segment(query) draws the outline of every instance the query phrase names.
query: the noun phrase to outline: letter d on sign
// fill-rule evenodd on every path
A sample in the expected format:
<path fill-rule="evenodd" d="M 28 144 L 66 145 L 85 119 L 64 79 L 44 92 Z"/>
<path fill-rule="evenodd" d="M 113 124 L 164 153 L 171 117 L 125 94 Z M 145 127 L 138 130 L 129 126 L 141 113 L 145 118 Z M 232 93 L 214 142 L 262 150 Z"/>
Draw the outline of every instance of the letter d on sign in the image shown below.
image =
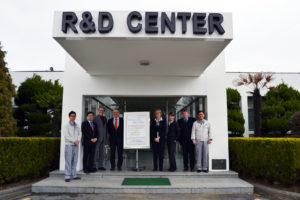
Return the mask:
<path fill-rule="evenodd" d="M 111 13 L 107 12 L 99 12 L 98 23 L 98 31 L 101 33 L 108 33 L 112 30 L 114 22 Z M 106 26 L 104 26 L 104 20 L 107 20 L 108 21 L 108 25 Z"/>

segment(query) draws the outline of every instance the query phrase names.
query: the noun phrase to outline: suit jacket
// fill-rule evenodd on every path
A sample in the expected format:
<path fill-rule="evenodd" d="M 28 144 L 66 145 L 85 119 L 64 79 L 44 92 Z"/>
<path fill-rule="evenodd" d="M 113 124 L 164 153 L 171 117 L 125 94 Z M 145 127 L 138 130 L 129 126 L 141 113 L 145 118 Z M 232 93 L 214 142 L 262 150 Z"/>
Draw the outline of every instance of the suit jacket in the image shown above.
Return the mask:
<path fill-rule="evenodd" d="M 118 142 L 116 143 L 121 144 L 123 145 L 123 129 L 124 127 L 123 118 L 119 118 L 119 125 L 117 129 L 118 130 L 115 130 L 114 119 L 115 118 L 110 118 L 112 119 L 108 120 L 108 124 L 107 124 L 109 136 L 110 145 L 111 144 Z"/>
<path fill-rule="evenodd" d="M 174 141 L 179 139 L 180 135 L 180 129 L 177 122 L 175 121 L 173 121 L 169 126 L 168 124 L 168 128 L 167 141 L 170 142 L 174 142 Z"/>
<path fill-rule="evenodd" d="M 84 145 L 93 143 L 91 141 L 92 138 L 98 138 L 98 134 L 97 127 L 94 122 L 93 125 L 93 130 L 89 122 L 87 120 L 83 122 L 82 123 L 81 128 L 83 139 L 83 143 Z"/>
<path fill-rule="evenodd" d="M 192 142 L 191 137 L 192 128 L 193 124 L 196 120 L 195 118 L 189 117 L 188 118 L 188 122 L 186 123 L 183 118 L 179 119 L 178 122 L 177 122 L 180 129 L 180 133 L 179 140 L 180 143 L 187 143 Z"/>
<path fill-rule="evenodd" d="M 107 121 L 106 117 L 102 116 L 104 117 L 104 125 L 100 117 L 100 115 L 98 115 L 94 118 L 93 122 L 96 124 L 97 128 L 98 136 L 98 141 L 100 142 L 104 142 L 106 141 L 107 133 Z"/>
<path fill-rule="evenodd" d="M 160 142 L 158 143 L 163 144 L 165 143 L 166 133 L 166 128 L 167 126 L 166 121 L 164 118 L 161 122 L 160 120 L 159 126 L 156 125 L 156 123 L 155 119 L 151 119 L 150 126 L 150 143 L 153 144 L 154 142 L 154 140 L 157 136 L 157 131 L 158 133 L 160 138 Z"/>

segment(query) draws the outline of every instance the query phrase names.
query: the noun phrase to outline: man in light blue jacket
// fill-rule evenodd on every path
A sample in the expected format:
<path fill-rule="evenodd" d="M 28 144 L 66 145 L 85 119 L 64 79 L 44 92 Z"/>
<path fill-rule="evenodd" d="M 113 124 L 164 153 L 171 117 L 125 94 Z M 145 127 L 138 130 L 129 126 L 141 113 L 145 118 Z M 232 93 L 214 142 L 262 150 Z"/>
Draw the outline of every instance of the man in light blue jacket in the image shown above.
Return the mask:
<path fill-rule="evenodd" d="M 75 121 L 76 117 L 76 113 L 72 110 L 69 114 L 69 122 L 64 125 L 63 127 L 62 134 L 64 135 L 65 145 L 65 181 L 70 183 L 70 179 L 77 180 L 81 179 L 76 174 L 76 169 L 78 157 L 78 147 L 81 140 L 81 133 L 80 129 L 78 125 Z"/>
<path fill-rule="evenodd" d="M 211 128 L 210 123 L 206 120 L 204 119 L 205 115 L 203 111 L 199 111 L 197 114 L 197 118 L 198 118 L 193 124 L 191 136 L 193 143 L 196 147 L 196 157 L 197 163 L 196 161 L 197 172 L 199 173 L 202 171 L 207 173 L 208 171 L 208 144 L 212 143 L 211 132 Z"/>

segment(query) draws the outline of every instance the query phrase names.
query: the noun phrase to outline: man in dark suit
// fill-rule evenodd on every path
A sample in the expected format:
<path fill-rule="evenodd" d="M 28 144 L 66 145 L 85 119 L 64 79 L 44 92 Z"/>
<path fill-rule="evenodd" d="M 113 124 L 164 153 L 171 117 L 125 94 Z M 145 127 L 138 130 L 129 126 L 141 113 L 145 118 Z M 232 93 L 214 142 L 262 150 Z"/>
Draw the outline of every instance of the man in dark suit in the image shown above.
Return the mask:
<path fill-rule="evenodd" d="M 180 135 L 180 129 L 176 121 L 175 120 L 175 113 L 170 111 L 169 116 L 168 132 L 167 137 L 168 152 L 169 158 L 169 171 L 171 171 L 172 172 L 177 170 L 176 162 L 175 157 L 176 146 L 176 142 L 178 139 Z"/>
<path fill-rule="evenodd" d="M 153 171 L 157 171 L 158 167 L 157 158 L 159 161 L 159 171 L 163 171 L 164 148 L 165 144 L 166 128 L 166 123 L 165 119 L 162 118 L 162 112 L 160 109 L 156 109 L 154 113 L 155 114 L 155 118 L 151 120 L 150 125 L 150 142 L 152 147 L 153 157 L 153 162 L 154 168 L 153 166 Z"/>
<path fill-rule="evenodd" d="M 98 136 L 97 128 L 95 124 L 93 122 L 94 117 L 94 113 L 92 112 L 88 112 L 86 116 L 86 120 L 83 122 L 82 123 L 81 127 L 83 142 L 84 151 L 83 158 L 83 171 L 86 173 L 92 172 L 96 172 L 96 168 L 93 168 L 93 164 L 95 155 L 95 149 Z"/>
<path fill-rule="evenodd" d="M 183 157 L 184 171 L 188 171 L 188 163 L 189 161 L 191 171 L 194 171 L 195 159 L 195 151 L 193 143 L 191 139 L 191 133 L 193 124 L 196 120 L 195 118 L 189 117 L 187 110 L 183 109 L 182 112 L 182 118 L 178 120 L 178 126 L 179 124 L 180 132 L 179 141 L 182 147 L 183 153 Z"/>
<path fill-rule="evenodd" d="M 95 161 L 94 166 L 100 170 L 106 170 L 105 166 L 104 168 L 105 150 L 105 143 L 107 135 L 107 120 L 105 116 L 104 117 L 105 108 L 102 106 L 100 106 L 98 110 L 99 114 L 95 117 L 93 121 L 95 124 L 97 128 L 98 136 L 98 138 L 96 146 L 96 150 Z"/>
<path fill-rule="evenodd" d="M 119 109 L 114 109 L 113 112 L 113 118 L 111 118 L 108 122 L 108 129 L 110 145 L 110 155 L 111 169 L 112 171 L 115 170 L 115 158 L 116 148 L 117 150 L 118 157 L 117 166 L 118 170 L 120 171 L 122 170 L 123 156 L 123 126 L 124 128 L 123 122 L 123 118 L 120 118 L 119 115 L 120 114 Z"/>

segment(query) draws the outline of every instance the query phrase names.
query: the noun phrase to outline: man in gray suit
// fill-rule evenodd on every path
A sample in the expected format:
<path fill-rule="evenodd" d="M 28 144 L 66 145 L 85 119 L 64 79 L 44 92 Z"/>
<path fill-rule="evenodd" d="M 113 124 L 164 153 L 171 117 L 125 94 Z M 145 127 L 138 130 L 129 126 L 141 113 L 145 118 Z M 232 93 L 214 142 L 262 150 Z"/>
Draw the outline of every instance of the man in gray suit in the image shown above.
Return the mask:
<path fill-rule="evenodd" d="M 98 112 L 99 114 L 94 118 L 94 122 L 97 127 L 98 134 L 98 138 L 96 146 L 95 161 L 94 167 L 99 169 L 100 170 L 106 170 L 104 166 L 105 148 L 105 143 L 107 136 L 107 120 L 105 116 L 104 115 L 105 108 L 101 106 L 100 108 L 99 106 Z"/>

